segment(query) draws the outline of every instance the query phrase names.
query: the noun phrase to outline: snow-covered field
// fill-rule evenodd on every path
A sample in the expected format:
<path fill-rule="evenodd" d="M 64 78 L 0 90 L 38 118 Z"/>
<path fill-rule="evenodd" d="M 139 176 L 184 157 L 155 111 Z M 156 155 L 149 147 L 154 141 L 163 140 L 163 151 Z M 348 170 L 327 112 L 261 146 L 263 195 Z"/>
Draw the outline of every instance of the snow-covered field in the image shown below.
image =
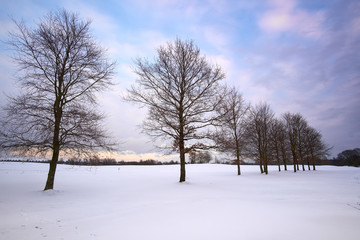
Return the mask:
<path fill-rule="evenodd" d="M 246 240 L 255 239 L 295 239 L 358 240 L 360 236 L 360 168 L 319 166 L 318 171 L 294 172 L 277 172 L 276 167 L 271 168 L 268 176 L 261 175 L 257 166 L 242 166 L 242 176 L 236 176 L 236 166 L 220 165 L 187 165 L 187 183 L 178 183 L 179 166 L 102 166 L 96 167 L 59 165 L 55 181 L 55 190 L 43 192 L 48 168 L 48 164 L 22 163 L 0 163 L 0 239 L 8 240 L 71 239 L 78 240 L 101 239 L 105 240 L 118 239 L 128 240 L 135 239 L 160 240 L 191 239 L 221 240 L 242 239 Z"/>

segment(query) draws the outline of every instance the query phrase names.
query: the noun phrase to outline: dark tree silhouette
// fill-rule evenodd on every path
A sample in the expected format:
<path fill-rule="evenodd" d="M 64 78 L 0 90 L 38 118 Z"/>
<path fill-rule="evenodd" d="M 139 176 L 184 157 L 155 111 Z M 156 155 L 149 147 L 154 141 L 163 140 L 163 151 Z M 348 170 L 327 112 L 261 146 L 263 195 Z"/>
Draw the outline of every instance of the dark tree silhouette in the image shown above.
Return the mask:
<path fill-rule="evenodd" d="M 214 139 L 218 150 L 222 152 L 227 152 L 231 154 L 236 157 L 237 171 L 239 176 L 241 175 L 240 164 L 240 159 L 244 156 L 244 152 L 247 142 L 246 136 L 247 118 L 247 114 L 249 109 L 249 105 L 245 103 L 245 101 L 240 93 L 234 88 L 224 92 L 226 92 L 226 96 L 216 110 L 219 116 L 219 120 L 217 126 L 217 130 L 214 135 L 213 139 Z"/>
<path fill-rule="evenodd" d="M 172 139 L 173 143 L 172 145 L 180 154 L 180 182 L 186 181 L 185 166 L 185 154 L 195 148 L 204 146 L 199 140 L 206 138 L 208 134 L 204 130 L 213 123 L 214 119 L 212 113 L 221 101 L 220 94 L 218 90 L 219 83 L 225 76 L 220 67 L 209 64 L 204 56 L 200 56 L 200 51 L 198 47 L 194 45 L 193 41 L 184 41 L 177 38 L 174 42 L 170 42 L 161 47 L 157 51 L 157 56 L 153 62 L 143 59 L 138 59 L 136 62 L 135 72 L 138 76 L 137 84 L 128 91 L 128 95 L 125 99 L 148 107 L 148 116 L 143 124 L 143 128 L 146 133 L 155 138 Z M 186 142 L 191 145 L 185 146 Z"/>
<path fill-rule="evenodd" d="M 305 158 L 308 166 L 308 170 L 310 170 L 310 164 L 312 164 L 313 168 L 313 170 L 316 170 L 315 163 L 316 161 L 326 157 L 330 156 L 330 151 L 332 148 L 327 145 L 322 139 L 322 136 L 320 132 L 314 128 L 310 126 L 308 126 L 305 130 L 303 136 L 304 134 L 304 142 Z"/>
<path fill-rule="evenodd" d="M 52 150 L 52 156 L 47 180 L 44 190 L 53 189 L 55 173 L 60 151 L 91 151 L 99 148 L 108 149 L 112 147 L 106 134 L 101 125 L 102 115 L 96 111 L 96 93 L 107 88 L 112 84 L 110 80 L 114 67 L 114 63 L 109 63 L 105 55 L 105 51 L 98 46 L 90 32 L 90 21 L 83 21 L 77 15 L 64 10 L 48 13 L 34 29 L 29 28 L 22 22 L 15 22 L 17 26 L 17 31 L 10 34 L 9 44 L 16 52 L 14 59 L 18 65 L 20 73 L 19 80 L 23 93 L 16 97 L 11 97 L 9 103 L 5 108 L 6 115 L 2 122 L 0 137 L 0 144 L 3 149 L 42 152 Z"/>
<path fill-rule="evenodd" d="M 261 173 L 268 174 L 268 164 L 271 157 L 271 126 L 274 118 L 274 114 L 269 105 L 265 103 L 261 103 L 251 108 L 250 111 L 247 130 L 247 136 L 249 140 L 247 151 L 250 156 L 255 159 L 259 161 L 260 169 Z"/>
<path fill-rule="evenodd" d="M 284 119 L 286 123 L 286 127 L 291 150 L 294 169 L 294 173 L 295 172 L 300 169 L 299 168 L 298 164 L 299 152 L 299 137 L 298 139 L 300 129 L 302 124 L 301 125 L 302 116 L 299 114 L 293 114 L 288 112 L 283 115 L 283 119 Z"/>
<path fill-rule="evenodd" d="M 286 128 L 288 136 L 294 167 L 294 173 L 299 169 L 299 160 L 302 165 L 303 172 L 305 169 L 305 163 L 309 164 L 308 165 L 308 169 L 310 170 L 310 160 L 313 164 L 313 170 L 315 170 L 315 161 L 320 158 L 328 156 L 331 149 L 323 142 L 321 133 L 315 129 L 311 127 L 303 116 L 299 113 L 294 114 L 288 112 L 283 115 L 283 119 L 285 120 Z"/>
<path fill-rule="evenodd" d="M 282 164 L 283 162 L 285 171 L 287 170 L 287 165 L 286 146 L 286 131 L 285 126 L 283 122 L 277 119 L 273 119 L 272 124 L 271 122 L 270 137 L 270 142 L 272 153 L 273 158 L 275 159 L 278 166 L 278 170 L 281 171 L 281 162 Z"/>

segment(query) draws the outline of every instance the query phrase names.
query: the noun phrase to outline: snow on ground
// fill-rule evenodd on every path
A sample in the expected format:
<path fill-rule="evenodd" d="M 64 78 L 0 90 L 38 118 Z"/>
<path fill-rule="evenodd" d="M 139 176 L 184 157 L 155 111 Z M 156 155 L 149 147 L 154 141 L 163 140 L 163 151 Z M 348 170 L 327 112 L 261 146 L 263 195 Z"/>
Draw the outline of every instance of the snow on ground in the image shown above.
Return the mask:
<path fill-rule="evenodd" d="M 275 167 L 271 168 L 268 176 L 261 175 L 257 166 L 242 166 L 242 176 L 236 176 L 236 166 L 222 165 L 187 165 L 187 183 L 178 183 L 179 166 L 101 166 L 96 167 L 59 165 L 57 172 L 54 191 L 42 191 L 46 180 L 48 165 L 31 163 L 0 163 L 0 239 L 12 240 L 67 239 L 65 240 L 118 239 L 130 240 L 135 239 L 159 240 L 188 239 L 226 240 L 239 239 L 249 240 L 254 239 L 295 239 L 358 240 L 360 235 L 360 168 L 321 166 L 317 171 L 293 172 L 277 172 Z"/>

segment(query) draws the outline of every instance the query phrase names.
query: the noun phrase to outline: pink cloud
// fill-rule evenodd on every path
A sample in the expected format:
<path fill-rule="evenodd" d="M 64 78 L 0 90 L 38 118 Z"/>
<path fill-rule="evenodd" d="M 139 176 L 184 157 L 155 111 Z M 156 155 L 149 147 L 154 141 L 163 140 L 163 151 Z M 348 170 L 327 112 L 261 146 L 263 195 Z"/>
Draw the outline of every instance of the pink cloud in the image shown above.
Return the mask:
<path fill-rule="evenodd" d="M 309 38 L 318 38 L 322 36 L 324 32 L 322 25 L 324 21 L 324 15 L 323 11 L 311 12 L 299 9 L 296 6 L 296 2 L 291 0 L 270 0 L 270 9 L 260 18 L 259 23 L 260 27 L 265 31 L 269 33 L 276 33 L 291 32 L 304 37 Z"/>

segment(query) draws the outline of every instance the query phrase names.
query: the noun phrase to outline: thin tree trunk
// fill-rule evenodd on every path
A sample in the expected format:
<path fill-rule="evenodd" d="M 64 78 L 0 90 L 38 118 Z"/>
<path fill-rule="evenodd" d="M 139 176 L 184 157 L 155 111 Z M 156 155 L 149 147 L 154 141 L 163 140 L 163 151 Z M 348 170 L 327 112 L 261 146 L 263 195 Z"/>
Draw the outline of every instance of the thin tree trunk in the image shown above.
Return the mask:
<path fill-rule="evenodd" d="M 280 161 L 278 161 L 278 169 L 280 173 L 281 170 Z"/>
<path fill-rule="evenodd" d="M 296 153 L 294 149 L 291 149 L 293 158 L 294 172 L 295 172 L 299 169 L 296 168 L 297 164 L 297 157 Z"/>
<path fill-rule="evenodd" d="M 281 170 L 280 161 L 280 157 L 279 148 L 280 147 L 276 146 L 276 156 L 278 167 L 279 173 Z"/>
<path fill-rule="evenodd" d="M 302 170 L 305 171 L 305 166 L 303 157 L 301 157 L 301 160 Z"/>
<path fill-rule="evenodd" d="M 237 165 L 238 175 L 241 175 L 240 164 L 240 159 L 237 159 Z"/>
<path fill-rule="evenodd" d="M 315 158 L 313 154 L 312 153 L 312 158 L 313 168 L 314 172 L 316 170 L 315 165 Z"/>
<path fill-rule="evenodd" d="M 305 171 L 304 158 L 301 150 L 298 151 L 300 152 L 299 155 L 302 167 L 302 170 Z"/>
<path fill-rule="evenodd" d="M 180 182 L 185 182 L 186 178 L 185 163 L 185 155 L 184 140 L 180 140 L 179 144 L 180 156 Z"/>
<path fill-rule="evenodd" d="M 236 139 L 236 149 L 237 165 L 238 175 L 241 175 L 240 166 L 240 155 L 239 144 L 238 139 Z M 237 138 L 237 135 L 235 135 L 236 137 Z"/>
<path fill-rule="evenodd" d="M 287 171 L 287 165 L 286 158 L 285 149 L 284 151 L 283 147 L 281 147 L 281 154 L 283 155 L 281 155 L 283 162 L 284 166 L 284 170 Z"/>
<path fill-rule="evenodd" d="M 284 170 L 287 171 L 287 164 L 286 159 L 283 154 L 282 159 L 283 157 Z"/>
<path fill-rule="evenodd" d="M 267 176 L 268 173 L 268 165 L 267 160 L 264 160 L 264 171 Z"/>

